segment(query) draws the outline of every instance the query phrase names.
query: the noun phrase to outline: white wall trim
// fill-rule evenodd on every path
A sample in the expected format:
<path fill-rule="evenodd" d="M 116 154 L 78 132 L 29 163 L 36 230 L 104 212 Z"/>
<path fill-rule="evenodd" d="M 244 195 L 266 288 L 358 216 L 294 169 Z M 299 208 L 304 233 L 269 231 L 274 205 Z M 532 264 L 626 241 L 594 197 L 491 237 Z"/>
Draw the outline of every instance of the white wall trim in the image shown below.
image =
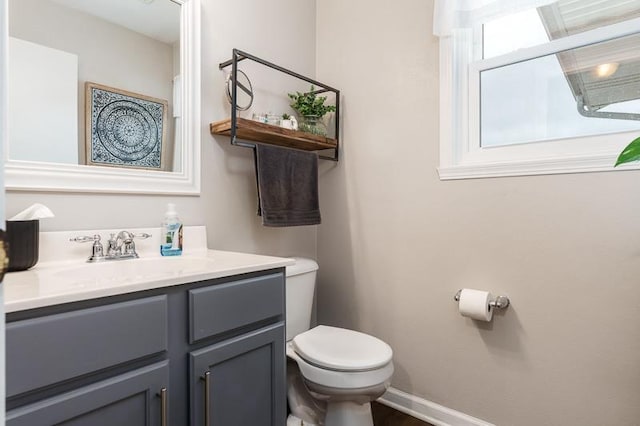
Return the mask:
<path fill-rule="evenodd" d="M 640 169 L 640 164 L 634 163 L 622 165 L 614 169 L 613 165 L 617 156 L 612 154 L 605 154 L 586 157 L 536 159 L 525 161 L 502 162 L 479 164 L 462 164 L 437 168 L 441 180 L 451 180 L 475 178 L 545 175 L 550 174 L 560 174 L 594 172 L 607 172 L 617 170 L 633 170 Z"/>
<path fill-rule="evenodd" d="M 482 420 L 418 397 L 391 387 L 387 391 L 378 401 L 383 404 L 416 418 L 430 423 L 436 426 L 496 426 L 493 424 Z"/>

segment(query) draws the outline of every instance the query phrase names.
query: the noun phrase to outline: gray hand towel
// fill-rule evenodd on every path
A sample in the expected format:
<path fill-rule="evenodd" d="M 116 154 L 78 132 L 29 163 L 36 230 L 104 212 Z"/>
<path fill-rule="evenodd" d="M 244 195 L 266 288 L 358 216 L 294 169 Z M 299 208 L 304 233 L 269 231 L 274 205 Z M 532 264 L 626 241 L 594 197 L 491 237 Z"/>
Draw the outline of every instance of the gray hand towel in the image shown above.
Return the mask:
<path fill-rule="evenodd" d="M 258 186 L 259 207 L 258 214 L 262 216 L 263 225 L 277 227 L 320 224 L 321 220 L 319 207 L 318 186 L 318 155 L 314 152 L 308 152 L 268 145 L 256 144 L 256 170 Z"/>

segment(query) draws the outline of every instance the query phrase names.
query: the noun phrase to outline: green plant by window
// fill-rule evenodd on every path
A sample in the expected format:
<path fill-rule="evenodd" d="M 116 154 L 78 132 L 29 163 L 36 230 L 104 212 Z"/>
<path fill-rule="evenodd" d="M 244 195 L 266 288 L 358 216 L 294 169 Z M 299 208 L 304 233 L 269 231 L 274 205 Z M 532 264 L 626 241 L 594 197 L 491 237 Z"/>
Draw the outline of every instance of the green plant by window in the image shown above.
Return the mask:
<path fill-rule="evenodd" d="M 632 162 L 640 160 L 640 137 L 638 137 L 625 147 L 623 151 L 619 155 L 614 166 L 615 167 L 621 164 Z"/>
<path fill-rule="evenodd" d="M 285 113 L 282 114 L 282 119 L 284 120 L 288 120 L 292 117 L 289 114 Z"/>
<path fill-rule="evenodd" d="M 289 93 L 288 96 L 293 102 L 289 105 L 296 111 L 303 116 L 316 116 L 319 118 L 323 117 L 327 112 L 336 112 L 336 107 L 332 105 L 323 105 L 327 98 L 322 96 L 318 96 L 314 93 L 315 89 L 312 84 L 310 91 L 306 93 L 296 92 L 295 94 Z"/>

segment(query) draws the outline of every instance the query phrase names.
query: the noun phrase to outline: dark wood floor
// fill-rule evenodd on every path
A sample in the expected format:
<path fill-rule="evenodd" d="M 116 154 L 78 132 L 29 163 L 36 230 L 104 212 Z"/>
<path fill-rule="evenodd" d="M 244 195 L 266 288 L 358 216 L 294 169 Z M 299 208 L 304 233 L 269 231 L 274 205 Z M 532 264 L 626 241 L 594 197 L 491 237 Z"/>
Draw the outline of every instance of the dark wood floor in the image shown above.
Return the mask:
<path fill-rule="evenodd" d="M 372 411 L 375 426 L 432 426 L 430 424 L 407 415 L 401 412 L 384 405 L 376 402 L 372 402 Z"/>

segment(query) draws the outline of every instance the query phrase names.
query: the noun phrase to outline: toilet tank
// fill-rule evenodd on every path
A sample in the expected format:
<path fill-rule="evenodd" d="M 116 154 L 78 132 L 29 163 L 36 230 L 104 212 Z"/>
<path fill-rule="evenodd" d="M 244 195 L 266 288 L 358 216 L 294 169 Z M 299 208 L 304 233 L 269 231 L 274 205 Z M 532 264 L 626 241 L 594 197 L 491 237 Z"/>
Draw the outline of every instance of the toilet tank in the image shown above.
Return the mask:
<path fill-rule="evenodd" d="M 314 260 L 303 258 L 295 258 L 296 264 L 286 267 L 286 337 L 287 341 L 310 328 L 312 308 L 315 291 L 316 275 L 318 269 L 318 265 Z"/>

